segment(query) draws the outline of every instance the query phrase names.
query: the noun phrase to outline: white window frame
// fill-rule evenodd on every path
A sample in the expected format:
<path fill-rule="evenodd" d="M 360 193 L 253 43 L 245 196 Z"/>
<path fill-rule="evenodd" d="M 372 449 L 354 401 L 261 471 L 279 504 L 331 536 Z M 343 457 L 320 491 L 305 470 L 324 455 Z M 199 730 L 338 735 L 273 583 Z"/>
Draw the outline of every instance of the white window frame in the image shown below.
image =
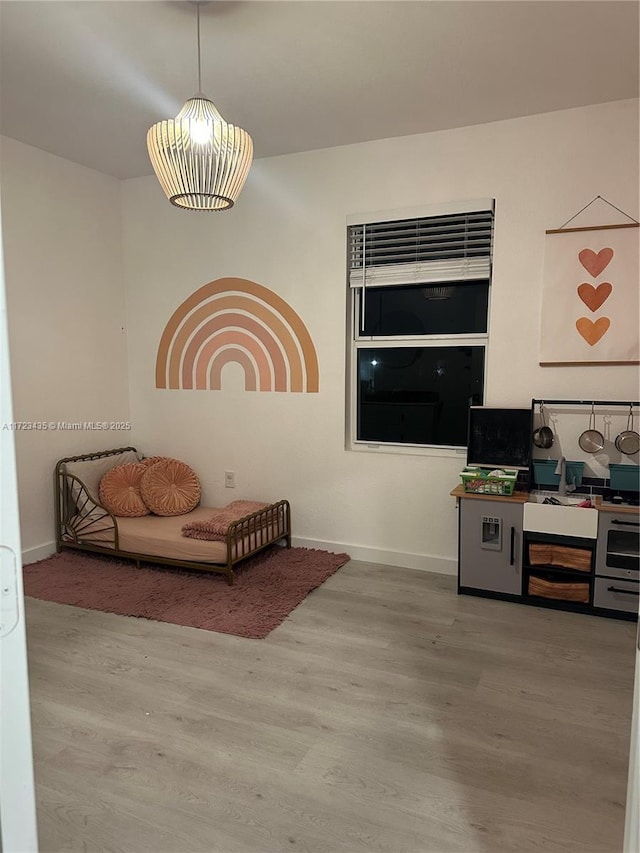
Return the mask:
<path fill-rule="evenodd" d="M 347 338 L 346 428 L 345 449 L 357 452 L 370 452 L 466 459 L 467 447 L 451 445 L 431 445 L 385 442 L 373 442 L 356 438 L 358 401 L 357 350 L 371 348 L 373 343 L 376 349 L 393 348 L 404 345 L 417 348 L 466 345 L 484 348 L 483 405 L 487 386 L 488 366 L 488 346 L 490 335 L 492 287 L 489 287 L 487 311 L 487 333 L 477 334 L 405 336 L 368 336 L 359 334 L 362 287 L 350 287 L 347 280 L 348 297 Z M 365 224 L 487 210 L 493 210 L 495 223 L 495 201 L 491 198 L 459 202 L 356 214 L 347 217 L 346 226 Z"/>

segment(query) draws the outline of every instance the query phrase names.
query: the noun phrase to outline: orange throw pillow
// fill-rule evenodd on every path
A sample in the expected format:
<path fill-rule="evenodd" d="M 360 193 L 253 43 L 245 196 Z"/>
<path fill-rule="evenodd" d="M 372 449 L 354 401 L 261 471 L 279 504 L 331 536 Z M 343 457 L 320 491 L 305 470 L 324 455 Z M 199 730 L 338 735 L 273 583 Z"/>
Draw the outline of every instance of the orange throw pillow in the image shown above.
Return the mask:
<path fill-rule="evenodd" d="M 175 516 L 188 513 L 198 505 L 201 494 L 201 487 L 198 478 L 193 470 L 185 463 L 175 459 L 166 458 L 154 464 L 145 467 L 140 486 L 142 498 L 149 510 L 157 515 L 164 516 Z"/>
<path fill-rule="evenodd" d="M 99 486 L 99 501 L 109 512 L 118 517 L 136 517 L 148 515 L 150 511 L 144 502 L 141 493 L 141 479 L 148 467 L 139 462 L 125 464 L 112 468 L 101 478 Z"/>
<path fill-rule="evenodd" d="M 167 457 L 158 455 L 159 456 L 145 457 L 139 461 L 147 467 L 151 465 L 155 464 L 160 461 L 163 461 L 171 457 Z"/>

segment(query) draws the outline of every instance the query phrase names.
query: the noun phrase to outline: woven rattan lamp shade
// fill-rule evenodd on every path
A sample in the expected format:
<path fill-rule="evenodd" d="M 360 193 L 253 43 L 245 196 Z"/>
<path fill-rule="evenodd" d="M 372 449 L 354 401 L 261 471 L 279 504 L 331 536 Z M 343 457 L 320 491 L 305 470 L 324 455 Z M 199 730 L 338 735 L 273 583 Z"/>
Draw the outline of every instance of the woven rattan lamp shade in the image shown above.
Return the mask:
<path fill-rule="evenodd" d="M 155 173 L 169 201 L 180 208 L 196 210 L 219 211 L 232 207 L 239 196 L 247 177 L 253 159 L 253 145 L 251 137 L 245 130 L 226 123 L 212 102 L 199 93 L 187 101 L 175 119 L 160 121 L 150 128 L 147 135 L 148 152 Z"/>

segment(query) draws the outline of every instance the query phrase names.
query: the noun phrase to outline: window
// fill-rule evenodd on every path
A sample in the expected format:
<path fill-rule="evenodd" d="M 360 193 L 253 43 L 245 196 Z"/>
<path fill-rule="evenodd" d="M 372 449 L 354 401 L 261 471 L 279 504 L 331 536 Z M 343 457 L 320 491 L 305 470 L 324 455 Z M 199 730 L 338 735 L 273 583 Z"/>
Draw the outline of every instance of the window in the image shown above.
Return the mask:
<path fill-rule="evenodd" d="M 350 446 L 385 445 L 393 446 L 460 448 L 466 446 L 469 405 L 483 405 L 493 228 L 493 201 L 486 201 L 418 217 L 349 222 L 348 235 L 351 337 L 349 359 L 350 399 L 348 413 Z"/>

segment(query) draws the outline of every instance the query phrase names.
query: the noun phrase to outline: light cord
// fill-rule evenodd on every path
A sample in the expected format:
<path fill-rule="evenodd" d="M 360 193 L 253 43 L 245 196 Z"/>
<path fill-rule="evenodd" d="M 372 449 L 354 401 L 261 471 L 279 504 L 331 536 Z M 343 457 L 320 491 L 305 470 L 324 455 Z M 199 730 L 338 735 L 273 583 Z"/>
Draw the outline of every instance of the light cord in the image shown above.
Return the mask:
<path fill-rule="evenodd" d="M 196 2 L 197 14 L 197 44 L 198 66 L 198 94 L 202 96 L 201 75 L 201 50 L 200 27 L 200 2 Z"/>

